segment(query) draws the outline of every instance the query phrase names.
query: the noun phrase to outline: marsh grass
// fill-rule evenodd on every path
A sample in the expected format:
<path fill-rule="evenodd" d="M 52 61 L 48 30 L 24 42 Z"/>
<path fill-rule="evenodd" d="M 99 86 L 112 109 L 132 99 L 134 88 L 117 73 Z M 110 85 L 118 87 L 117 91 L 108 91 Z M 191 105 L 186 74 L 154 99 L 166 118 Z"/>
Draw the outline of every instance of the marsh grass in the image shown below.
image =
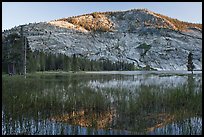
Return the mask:
<path fill-rule="evenodd" d="M 89 123 L 89 125 L 84 127 L 88 128 L 87 134 L 97 134 L 97 127 L 100 121 L 106 121 L 106 124 L 102 123 L 104 130 L 113 129 L 120 131 L 126 130 L 136 134 L 148 134 L 149 130 L 153 131 L 160 127 L 162 128 L 173 122 L 181 123 L 183 121 L 192 117 L 202 117 L 202 84 L 195 82 L 196 77 L 188 76 L 184 84 L 174 87 L 166 87 L 159 85 L 149 85 L 141 84 L 133 89 L 128 89 L 119 85 L 111 88 L 105 87 L 97 88 L 89 87 L 87 83 L 91 81 L 98 81 L 102 83 L 113 80 L 120 80 L 127 79 L 127 76 L 111 75 L 99 75 L 89 74 L 81 75 L 77 74 L 65 75 L 37 75 L 33 74 L 28 76 L 25 80 L 23 76 L 11 76 L 2 75 L 2 110 L 4 114 L 2 118 L 5 124 L 4 134 L 11 134 L 16 131 L 15 123 L 20 123 L 22 129 L 20 133 L 35 134 L 41 129 L 36 128 L 36 132 L 31 132 L 33 125 L 30 119 L 37 121 L 51 120 L 55 117 L 61 118 L 60 121 L 56 120 L 55 122 L 71 124 L 75 126 L 86 125 L 83 123 Z M 74 112 L 76 115 L 71 119 L 63 120 L 63 116 L 71 116 Z M 79 134 L 77 129 L 71 129 L 70 134 Z M 111 133 L 103 130 L 103 134 L 111 134 Z M 83 111 L 84 112 L 81 116 L 76 114 Z M 151 75 L 145 75 L 147 79 Z M 112 119 L 107 122 L 108 118 Z M 27 124 L 24 127 L 23 124 Z"/>

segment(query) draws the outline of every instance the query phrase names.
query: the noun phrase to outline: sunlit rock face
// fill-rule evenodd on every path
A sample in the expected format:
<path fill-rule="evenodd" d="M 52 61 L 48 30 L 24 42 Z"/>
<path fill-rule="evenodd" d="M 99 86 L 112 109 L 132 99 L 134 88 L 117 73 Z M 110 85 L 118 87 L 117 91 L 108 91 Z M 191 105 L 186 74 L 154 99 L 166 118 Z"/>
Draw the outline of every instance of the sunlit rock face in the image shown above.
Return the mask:
<path fill-rule="evenodd" d="M 187 60 L 190 50 L 193 54 L 193 62 L 196 70 L 201 70 L 202 66 L 202 24 L 195 24 L 182 22 L 144 9 L 134 9 L 134 10 L 115 12 L 94 13 L 72 17 L 65 18 L 48 22 L 32 23 L 28 24 L 23 27 L 24 33 L 28 40 L 30 46 L 33 51 L 38 50 L 46 52 L 51 52 L 55 54 L 60 53 L 70 56 L 76 54 L 93 60 L 108 59 L 114 62 L 117 61 L 123 61 L 135 64 L 136 67 L 150 67 L 159 70 L 187 70 Z M 21 27 L 19 26 L 3 32 L 2 35 L 5 36 L 11 33 L 16 32 L 20 34 Z"/>
<path fill-rule="evenodd" d="M 53 121 L 62 122 L 67 122 L 71 123 L 75 125 L 79 125 L 83 127 L 94 127 L 98 129 L 105 128 L 113 122 L 113 118 L 116 117 L 116 110 L 112 110 L 101 112 L 95 113 L 97 112 L 92 112 L 89 110 L 81 110 L 79 111 L 74 111 L 71 113 L 70 113 L 63 115 L 59 115 L 49 118 Z"/>

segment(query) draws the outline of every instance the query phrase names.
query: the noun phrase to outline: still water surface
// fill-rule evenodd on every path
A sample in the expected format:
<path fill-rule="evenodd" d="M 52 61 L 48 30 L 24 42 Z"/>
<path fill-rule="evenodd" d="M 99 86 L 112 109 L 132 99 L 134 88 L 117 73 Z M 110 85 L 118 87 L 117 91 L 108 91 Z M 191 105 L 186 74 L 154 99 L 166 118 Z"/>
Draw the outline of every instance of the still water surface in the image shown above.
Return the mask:
<path fill-rule="evenodd" d="M 20 134 L 43 135 L 71 135 L 80 134 L 84 135 L 89 134 L 94 135 L 115 134 L 119 135 L 136 134 L 169 134 L 177 135 L 202 134 L 202 73 L 189 74 L 187 73 L 163 73 L 159 72 L 155 73 L 139 72 L 124 72 L 120 73 L 112 72 L 106 73 L 69 74 L 35 75 L 31 75 L 24 79 L 23 76 L 16 76 L 12 77 L 2 76 L 2 134 Z"/>

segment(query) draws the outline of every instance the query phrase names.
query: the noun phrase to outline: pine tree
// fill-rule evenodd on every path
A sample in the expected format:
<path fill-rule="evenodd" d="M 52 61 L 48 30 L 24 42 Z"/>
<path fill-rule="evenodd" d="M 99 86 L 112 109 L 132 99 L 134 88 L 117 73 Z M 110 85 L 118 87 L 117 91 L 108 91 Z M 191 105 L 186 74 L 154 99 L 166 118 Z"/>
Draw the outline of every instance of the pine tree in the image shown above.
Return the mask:
<path fill-rule="evenodd" d="M 64 63 L 63 67 L 64 65 L 63 70 L 68 72 L 69 70 L 70 72 L 70 60 L 68 56 L 64 55 L 64 61 L 63 65 Z"/>
<path fill-rule="evenodd" d="M 45 60 L 46 55 L 45 54 L 42 50 L 40 53 L 40 71 L 45 71 L 46 67 Z"/>
<path fill-rule="evenodd" d="M 192 60 L 193 60 L 193 54 L 190 52 L 188 56 L 188 61 L 187 68 L 189 72 L 190 70 L 193 74 L 193 70 L 195 67 Z"/>
<path fill-rule="evenodd" d="M 14 74 L 19 73 L 19 74 L 23 72 L 23 53 L 23 49 L 22 45 L 21 36 L 16 33 L 12 33 L 3 39 L 6 41 L 2 43 L 2 51 L 3 49 L 2 56 L 2 62 L 5 67 L 4 70 L 6 70 L 6 65 L 8 69 L 8 73 Z"/>
<path fill-rule="evenodd" d="M 38 66 L 37 65 L 37 57 L 35 52 L 32 52 L 30 48 L 29 49 L 29 45 L 28 45 L 27 46 L 27 71 L 30 72 L 35 72 L 36 71 Z M 28 41 L 27 43 L 28 44 Z"/>
<path fill-rule="evenodd" d="M 77 71 L 78 64 L 76 54 L 73 54 L 72 61 L 72 71 L 75 72 Z"/>

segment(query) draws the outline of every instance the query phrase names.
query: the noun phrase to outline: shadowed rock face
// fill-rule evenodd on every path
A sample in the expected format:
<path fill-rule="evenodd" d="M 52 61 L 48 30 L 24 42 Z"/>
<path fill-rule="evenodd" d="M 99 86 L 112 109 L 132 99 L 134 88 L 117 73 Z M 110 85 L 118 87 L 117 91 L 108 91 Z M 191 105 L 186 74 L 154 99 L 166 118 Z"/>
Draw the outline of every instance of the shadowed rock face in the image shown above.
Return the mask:
<path fill-rule="evenodd" d="M 193 62 L 195 66 L 195 69 L 202 69 L 202 24 L 196 24 L 183 22 L 143 9 L 135 9 L 129 11 L 94 13 L 66 18 L 48 22 L 32 23 L 24 26 L 24 33 L 28 39 L 29 45 L 33 51 L 36 50 L 41 50 L 47 52 L 51 52 L 55 54 L 62 53 L 69 56 L 73 54 L 79 54 L 90 59 L 96 60 L 103 59 L 109 59 L 114 62 L 119 60 L 131 63 L 134 62 L 137 67 L 150 67 L 159 70 L 187 70 L 187 58 L 190 51 L 193 53 Z M 3 37 L 8 35 L 8 34 L 16 32 L 20 34 L 20 26 L 2 32 Z"/>

